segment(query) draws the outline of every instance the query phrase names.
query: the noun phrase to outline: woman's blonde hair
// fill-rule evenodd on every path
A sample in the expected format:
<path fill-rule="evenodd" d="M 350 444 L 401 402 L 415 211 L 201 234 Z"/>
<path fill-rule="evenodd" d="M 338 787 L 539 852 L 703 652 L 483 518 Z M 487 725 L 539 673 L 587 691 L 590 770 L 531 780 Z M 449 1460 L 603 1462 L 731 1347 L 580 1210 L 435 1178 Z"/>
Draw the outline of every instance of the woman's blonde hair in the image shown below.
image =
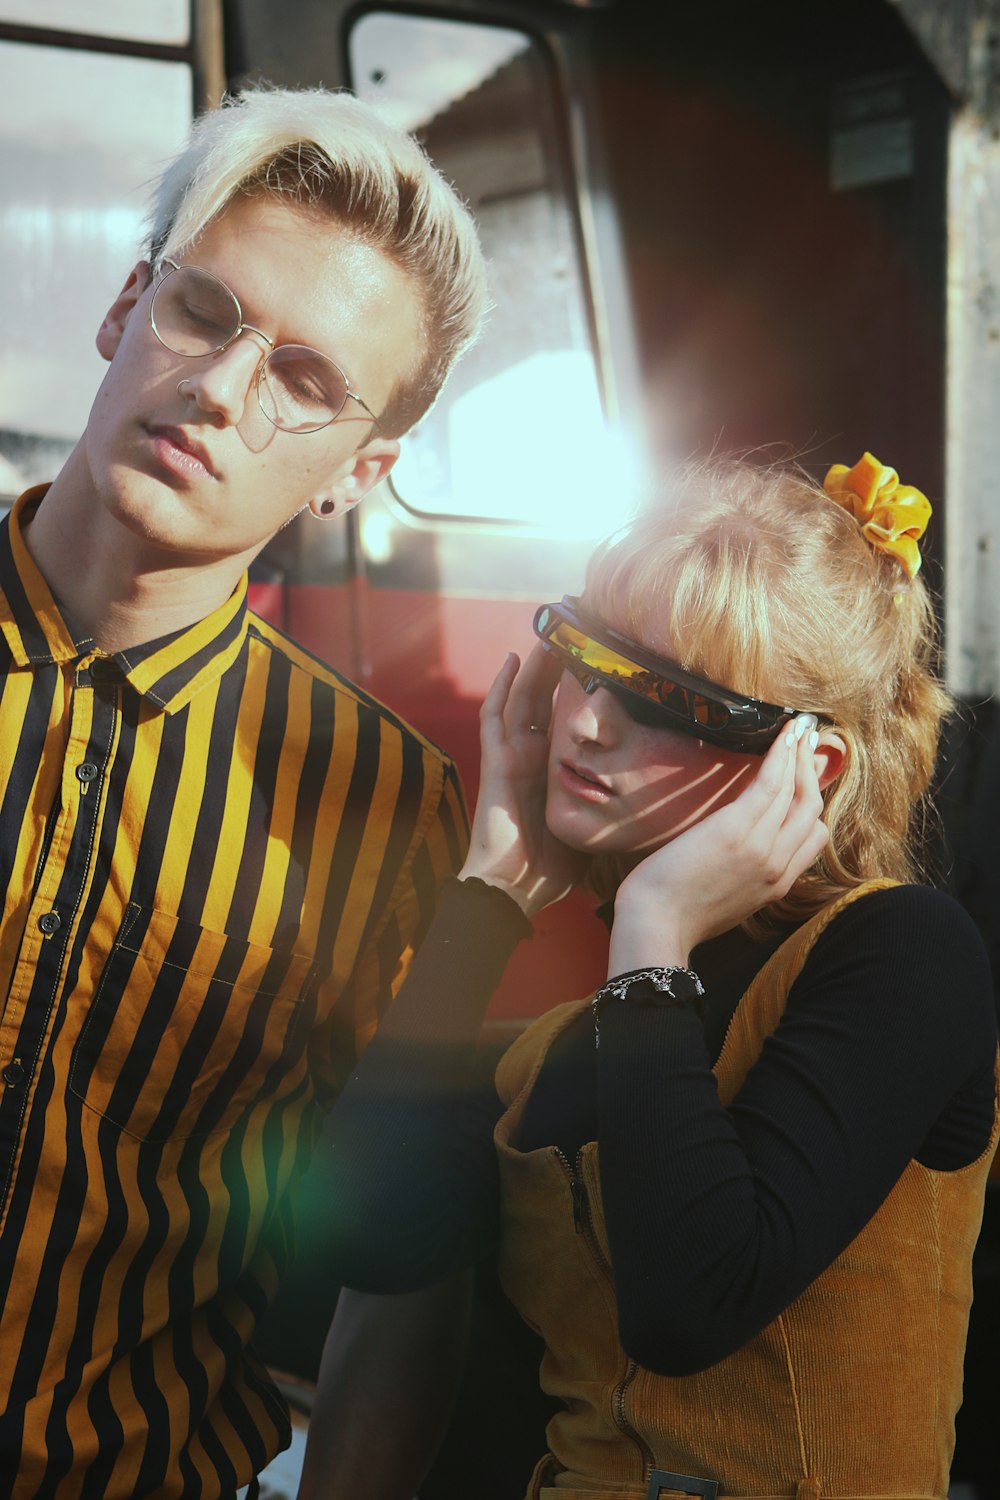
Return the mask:
<path fill-rule="evenodd" d="M 931 600 L 920 576 L 910 582 L 895 559 L 870 547 L 855 519 L 800 470 L 734 461 L 689 465 L 669 486 L 662 501 L 598 549 L 589 566 L 584 597 L 587 610 L 622 632 L 707 677 L 760 698 L 814 713 L 841 736 L 848 750 L 844 769 L 824 793 L 829 842 L 818 862 L 750 930 L 778 921 L 800 921 L 833 897 L 873 876 L 910 881 L 920 874 L 926 804 L 943 718 L 951 703 L 936 672 L 937 636 Z M 612 878 L 597 865 L 594 883 L 606 893 Z"/>
<path fill-rule="evenodd" d="M 290 90 L 257 85 L 196 120 L 188 146 L 166 169 L 156 185 L 150 217 L 148 256 L 153 267 L 191 245 L 206 226 L 238 195 L 273 195 L 308 210 L 322 212 L 386 256 L 411 279 L 421 305 L 424 349 L 410 377 L 399 381 L 378 421 L 382 436 L 400 436 L 432 406 L 453 364 L 479 334 L 488 304 L 485 264 L 471 213 L 414 139 L 388 122 L 377 110 L 344 91 Z"/>

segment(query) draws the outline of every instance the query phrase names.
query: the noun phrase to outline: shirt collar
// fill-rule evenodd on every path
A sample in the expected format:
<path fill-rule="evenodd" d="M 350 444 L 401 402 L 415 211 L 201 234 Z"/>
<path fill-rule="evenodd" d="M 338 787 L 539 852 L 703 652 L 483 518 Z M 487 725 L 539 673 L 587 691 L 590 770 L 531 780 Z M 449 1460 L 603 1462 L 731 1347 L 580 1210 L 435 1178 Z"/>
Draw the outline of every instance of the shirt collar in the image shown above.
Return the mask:
<path fill-rule="evenodd" d="M 99 652 L 93 638 L 73 621 L 65 609 L 58 604 L 29 553 L 24 540 L 23 523 L 42 499 L 48 488 L 44 484 L 25 491 L 0 526 L 0 629 L 17 667 L 73 662 Z M 158 639 L 115 653 L 111 658 L 136 692 L 170 714 L 183 707 L 201 688 L 216 680 L 240 655 L 248 630 L 247 578 L 245 573 L 230 598 L 203 620 Z"/>

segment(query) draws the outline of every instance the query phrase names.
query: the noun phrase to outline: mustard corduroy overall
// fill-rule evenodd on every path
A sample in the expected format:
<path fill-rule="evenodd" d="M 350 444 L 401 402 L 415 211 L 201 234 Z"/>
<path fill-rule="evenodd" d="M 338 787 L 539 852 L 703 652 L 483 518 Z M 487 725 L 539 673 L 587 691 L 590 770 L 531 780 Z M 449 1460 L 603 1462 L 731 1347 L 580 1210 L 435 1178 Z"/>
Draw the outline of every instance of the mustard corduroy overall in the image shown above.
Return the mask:
<path fill-rule="evenodd" d="M 704 1372 L 680 1379 L 656 1375 L 631 1362 L 619 1343 L 614 1288 L 599 1185 L 597 1142 L 586 1144 L 574 1164 L 549 1147 L 521 1154 L 515 1147 L 524 1106 L 549 1047 L 587 1001 L 559 1006 L 528 1029 L 502 1059 L 496 1079 L 506 1110 L 495 1129 L 502 1185 L 501 1280 L 512 1301 L 545 1341 L 541 1385 L 567 1404 L 547 1428 L 550 1452 L 539 1464 L 528 1493 L 531 1500 L 645 1500 L 655 1469 L 717 1482 L 719 1496 L 808 1500 L 945 1500 L 971 1296 L 971 1258 L 980 1225 L 986 1177 L 999 1132 L 996 1105 L 990 1146 L 977 1161 L 960 1171 L 933 1171 L 912 1160 L 873 1219 L 823 1274 L 748 1345 Z M 730 1024 L 715 1072 L 722 1104 L 731 1102 L 785 1009 L 789 989 L 820 932 L 842 907 L 891 881 L 865 884 L 824 908 L 786 940 L 749 985 Z M 574 1176 L 583 1182 L 588 1208 L 579 1231 L 574 1220 Z"/>

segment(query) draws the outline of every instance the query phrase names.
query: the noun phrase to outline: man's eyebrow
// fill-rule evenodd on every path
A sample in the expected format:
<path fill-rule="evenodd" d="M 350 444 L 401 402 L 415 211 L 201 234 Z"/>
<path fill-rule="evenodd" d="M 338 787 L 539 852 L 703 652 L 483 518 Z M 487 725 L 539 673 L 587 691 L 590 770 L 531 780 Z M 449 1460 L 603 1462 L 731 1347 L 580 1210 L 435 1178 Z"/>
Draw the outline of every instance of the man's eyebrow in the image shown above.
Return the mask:
<path fill-rule="evenodd" d="M 253 307 L 230 278 L 214 268 L 195 260 L 181 263 L 193 269 L 202 270 L 213 276 L 226 287 L 237 300 L 245 324 L 256 326 L 258 322 L 258 315 L 253 311 Z M 274 346 L 291 344 L 310 349 L 319 354 L 324 354 L 324 350 L 310 340 L 298 337 L 276 338 L 266 324 L 270 321 L 265 313 L 259 329 L 273 340 Z M 330 354 L 325 354 L 326 358 L 330 359 L 342 369 L 341 360 Z M 164 257 L 169 260 L 174 257 Z"/>

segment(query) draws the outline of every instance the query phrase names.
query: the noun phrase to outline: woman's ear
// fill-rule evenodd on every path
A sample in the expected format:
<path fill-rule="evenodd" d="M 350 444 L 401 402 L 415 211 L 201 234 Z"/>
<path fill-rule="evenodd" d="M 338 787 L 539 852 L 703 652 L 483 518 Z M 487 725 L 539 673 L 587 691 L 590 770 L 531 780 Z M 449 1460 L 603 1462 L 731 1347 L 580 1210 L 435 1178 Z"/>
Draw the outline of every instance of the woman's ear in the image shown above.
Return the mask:
<path fill-rule="evenodd" d="M 120 293 L 105 315 L 96 337 L 96 345 L 99 353 L 107 362 L 112 359 L 120 343 L 132 311 L 148 285 L 150 278 L 150 265 L 142 260 L 131 271 Z"/>
<path fill-rule="evenodd" d="M 357 451 L 347 465 L 309 501 L 309 508 L 316 518 L 329 519 L 348 513 L 377 484 L 388 475 L 399 455 L 399 444 L 397 440 L 375 439 Z"/>
<path fill-rule="evenodd" d="M 838 778 L 847 763 L 848 755 L 847 745 L 840 735 L 831 730 L 822 730 L 819 741 L 814 751 L 814 762 L 820 788 L 824 789 Z"/>

